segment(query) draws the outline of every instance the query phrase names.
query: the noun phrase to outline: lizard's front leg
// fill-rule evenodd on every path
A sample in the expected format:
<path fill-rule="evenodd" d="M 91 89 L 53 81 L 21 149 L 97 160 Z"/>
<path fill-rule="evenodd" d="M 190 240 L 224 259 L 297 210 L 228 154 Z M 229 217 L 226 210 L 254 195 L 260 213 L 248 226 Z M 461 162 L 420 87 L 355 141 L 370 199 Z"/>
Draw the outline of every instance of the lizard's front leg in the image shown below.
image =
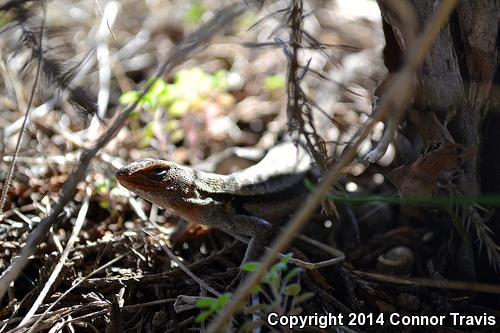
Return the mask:
<path fill-rule="evenodd" d="M 228 214 L 218 209 L 212 209 L 211 212 L 206 215 L 204 223 L 218 228 L 231 234 L 238 234 L 252 237 L 247 247 L 245 255 L 241 265 L 249 261 L 256 260 L 261 256 L 272 233 L 272 227 L 270 223 L 263 219 L 249 215 L 237 214 Z M 242 275 L 238 274 L 237 281 Z"/>
<path fill-rule="evenodd" d="M 258 260 L 262 254 L 264 249 L 267 244 L 272 233 L 272 225 L 265 220 L 254 216 L 237 214 L 230 217 L 228 231 L 252 237 L 249 242 L 247 248 L 242 264 L 246 263 L 248 261 Z"/>

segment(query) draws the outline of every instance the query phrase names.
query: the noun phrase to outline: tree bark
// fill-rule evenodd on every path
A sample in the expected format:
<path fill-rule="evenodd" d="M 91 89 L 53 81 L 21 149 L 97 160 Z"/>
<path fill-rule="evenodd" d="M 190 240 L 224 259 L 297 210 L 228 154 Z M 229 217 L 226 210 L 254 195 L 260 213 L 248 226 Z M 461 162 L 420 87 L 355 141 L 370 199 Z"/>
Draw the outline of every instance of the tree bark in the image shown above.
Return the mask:
<path fill-rule="evenodd" d="M 474 196 L 485 192 L 500 193 L 500 101 L 499 43 L 500 0 L 459 0 L 455 11 L 450 18 L 448 25 L 443 28 L 427 56 L 420 74 L 418 92 L 415 93 L 412 107 L 427 115 L 434 113 L 443 125 L 447 127 L 456 143 L 460 143 L 467 147 L 477 147 L 480 153 L 473 159 L 464 165 L 464 175 L 458 182 L 459 191 L 465 195 Z M 386 65 L 391 72 L 399 66 L 398 59 L 393 49 L 398 49 L 404 53 L 408 44 L 408 22 L 401 20 L 391 4 L 392 0 L 377 0 L 384 19 L 387 46 L 384 54 Z M 413 7 L 417 30 L 421 29 L 430 18 L 436 5 L 436 0 L 404 0 Z M 500 231 L 500 223 L 492 220 L 489 226 L 498 235 Z M 461 250 L 468 253 L 467 244 Z M 392 32 L 394 36 L 388 36 Z"/>

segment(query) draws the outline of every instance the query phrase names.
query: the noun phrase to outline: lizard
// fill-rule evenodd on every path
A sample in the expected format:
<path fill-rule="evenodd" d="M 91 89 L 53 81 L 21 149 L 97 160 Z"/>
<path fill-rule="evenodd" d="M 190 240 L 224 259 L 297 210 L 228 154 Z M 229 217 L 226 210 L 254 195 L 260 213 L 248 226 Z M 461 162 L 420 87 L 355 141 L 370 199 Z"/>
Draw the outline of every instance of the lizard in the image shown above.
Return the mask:
<path fill-rule="evenodd" d="M 250 167 L 227 175 L 205 172 L 169 161 L 149 158 L 133 162 L 117 170 L 115 174 L 117 180 L 121 185 L 143 198 L 167 210 L 189 222 L 194 222 L 214 227 L 233 235 L 251 236 L 241 265 L 251 260 L 257 260 L 273 232 L 273 224 L 289 216 L 303 201 L 308 192 L 304 185 L 305 177 L 317 178 L 317 170 L 313 167 L 312 158 L 302 145 L 286 142 L 270 149 L 261 161 Z"/>

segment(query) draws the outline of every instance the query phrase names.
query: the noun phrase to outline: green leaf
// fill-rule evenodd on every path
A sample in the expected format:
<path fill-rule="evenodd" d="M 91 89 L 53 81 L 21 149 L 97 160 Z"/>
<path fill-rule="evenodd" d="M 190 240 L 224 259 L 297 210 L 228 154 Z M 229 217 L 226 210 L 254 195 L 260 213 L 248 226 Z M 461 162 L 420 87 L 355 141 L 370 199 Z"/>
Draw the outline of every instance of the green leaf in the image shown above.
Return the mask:
<path fill-rule="evenodd" d="M 249 272 L 255 271 L 256 270 L 260 267 L 260 263 L 258 262 L 247 262 L 242 266 L 242 270 Z"/>
<path fill-rule="evenodd" d="M 219 70 L 212 75 L 212 88 L 214 89 L 223 90 L 227 90 L 228 86 L 228 82 L 227 77 L 228 79 L 228 74 L 226 70 Z"/>
<path fill-rule="evenodd" d="M 284 288 L 284 294 L 288 296 L 295 296 L 299 294 L 301 290 L 301 286 L 299 284 L 295 283 L 293 284 L 291 284 Z"/>
<path fill-rule="evenodd" d="M 245 313 L 248 314 L 256 313 L 265 309 L 266 308 L 266 304 L 260 304 L 262 303 L 258 304 L 257 304 L 249 306 L 245 308 Z"/>
<path fill-rule="evenodd" d="M 189 101 L 185 100 L 176 100 L 168 109 L 168 113 L 173 117 L 179 117 L 183 116 L 186 112 L 188 112 L 191 107 Z"/>
<path fill-rule="evenodd" d="M 200 322 L 204 321 L 211 316 L 214 312 L 212 311 L 205 311 L 196 316 L 196 320 L 195 318 L 196 322 Z"/>
<path fill-rule="evenodd" d="M 195 1 L 187 10 L 185 13 L 183 18 L 185 22 L 192 25 L 196 25 L 200 23 L 202 17 L 206 10 L 204 6 L 199 1 Z"/>
<path fill-rule="evenodd" d="M 166 122 L 164 127 L 167 132 L 173 131 L 178 129 L 180 128 L 180 124 L 179 120 L 175 119 L 171 119 Z"/>
<path fill-rule="evenodd" d="M 129 119 L 138 119 L 140 114 L 139 110 L 137 110 L 137 107 L 136 109 L 132 111 L 129 115 Z"/>
<path fill-rule="evenodd" d="M 206 297 L 202 297 L 204 298 L 200 298 L 196 303 L 196 307 L 202 308 L 206 308 L 210 307 L 215 303 L 217 303 L 217 299 L 216 298 Z"/>
<path fill-rule="evenodd" d="M 110 201 L 108 200 L 103 200 L 99 201 L 99 206 L 104 209 L 109 209 L 110 207 Z"/>
<path fill-rule="evenodd" d="M 149 90 L 147 95 L 158 96 L 166 92 L 167 88 L 167 84 L 162 80 L 157 78 Z"/>
<path fill-rule="evenodd" d="M 145 138 L 150 139 L 154 137 L 154 129 L 153 123 L 149 123 L 143 128 L 142 133 L 143 138 Z"/>
<path fill-rule="evenodd" d="M 264 88 L 265 88 L 267 92 L 272 93 L 276 92 L 276 91 L 284 89 L 286 85 L 286 81 L 284 76 L 280 74 L 275 74 L 277 75 L 273 75 L 267 76 L 264 80 Z"/>
<path fill-rule="evenodd" d="M 272 267 L 277 271 L 275 272 L 280 272 L 286 270 L 287 266 L 287 264 L 283 262 L 279 262 L 277 263 Z"/>
<path fill-rule="evenodd" d="M 313 192 L 315 190 L 315 186 L 313 182 L 308 178 L 305 178 L 304 180 L 304 184 L 307 190 L 310 190 L 308 191 Z"/>
<path fill-rule="evenodd" d="M 221 308 L 230 300 L 233 294 L 231 292 L 227 292 L 218 297 L 218 304 L 219 304 Z"/>
<path fill-rule="evenodd" d="M 132 90 L 133 91 L 129 91 L 122 94 L 119 99 L 119 103 L 123 105 L 128 105 L 133 103 L 136 102 L 140 95 L 140 93 L 141 92 Z"/>
<path fill-rule="evenodd" d="M 179 98 L 179 88 L 172 84 L 167 84 L 166 83 L 165 88 L 162 92 L 158 97 L 158 105 L 166 107 L 172 104 L 175 100 Z"/>
<path fill-rule="evenodd" d="M 110 184 L 109 179 L 105 179 L 101 180 L 97 180 L 95 183 L 95 185 L 98 191 L 102 192 L 106 192 L 110 187 Z"/>
<path fill-rule="evenodd" d="M 277 270 L 273 269 L 274 267 L 273 265 L 273 268 L 268 272 L 264 275 L 264 279 L 263 279 L 265 283 L 270 284 L 271 284 L 275 283 L 278 279 L 278 274 Z"/>
<path fill-rule="evenodd" d="M 144 107 L 150 110 L 155 110 L 159 105 L 159 100 L 160 96 L 161 96 L 167 92 L 167 85 L 164 81 L 160 79 L 156 79 L 152 84 L 148 92 L 144 97 L 142 102 L 143 102 Z M 154 79 L 149 79 L 152 80 Z"/>
<path fill-rule="evenodd" d="M 283 284 L 287 284 L 291 279 L 297 276 L 304 271 L 303 270 L 301 267 L 295 267 L 286 274 L 283 280 Z"/>
<path fill-rule="evenodd" d="M 156 98 L 154 95 L 150 94 L 146 94 L 141 100 L 141 103 L 144 108 L 151 111 L 152 110 L 154 110 L 154 105 L 156 102 Z"/>
<path fill-rule="evenodd" d="M 280 259 L 280 263 L 287 264 L 288 264 L 289 260 L 291 259 L 293 255 L 292 253 L 289 253 L 285 255 Z"/>
<path fill-rule="evenodd" d="M 139 145 L 141 147 L 146 147 L 150 145 L 151 140 L 154 136 L 153 123 L 149 123 L 142 129 L 141 133 L 141 137 Z"/>
<path fill-rule="evenodd" d="M 170 142 L 171 140 L 174 144 L 175 143 L 182 141 L 185 137 L 185 133 L 183 129 L 179 129 L 171 132 L 169 136 Z"/>
<path fill-rule="evenodd" d="M 251 291 L 252 294 L 257 294 L 261 292 L 262 290 L 262 286 L 259 284 L 258 284 L 254 286 Z"/>

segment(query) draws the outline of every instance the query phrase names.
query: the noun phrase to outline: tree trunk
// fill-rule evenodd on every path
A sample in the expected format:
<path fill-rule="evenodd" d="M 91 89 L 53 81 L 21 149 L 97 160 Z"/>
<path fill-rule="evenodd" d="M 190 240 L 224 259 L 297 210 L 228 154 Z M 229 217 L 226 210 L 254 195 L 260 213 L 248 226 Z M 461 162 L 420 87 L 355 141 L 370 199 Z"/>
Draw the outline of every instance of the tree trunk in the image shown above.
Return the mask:
<path fill-rule="evenodd" d="M 500 126 L 500 75 L 498 67 L 499 57 L 499 39 L 500 0 L 460 0 L 455 11 L 450 18 L 448 25 L 443 28 L 426 58 L 419 80 L 419 91 L 415 93 L 412 107 L 427 115 L 433 112 L 447 128 L 456 142 L 468 147 L 477 147 L 480 154 L 464 165 L 464 175 L 458 182 L 459 191 L 465 195 L 473 196 L 486 192 L 500 193 Z M 408 43 L 404 40 L 408 22 L 400 22 L 391 5 L 392 0 L 377 0 L 384 19 L 387 46 L 384 59 L 389 70 L 394 70 L 399 61 L 394 49 L 404 52 Z M 408 0 L 413 7 L 418 29 L 422 28 L 429 20 L 433 13 L 436 0 Z M 490 227 L 498 235 L 500 231 L 498 219 L 490 220 Z M 461 251 L 466 251 L 467 243 L 474 244 L 475 237 L 470 236 L 471 242 L 465 242 Z M 479 231 L 475 231 L 480 239 Z M 388 35 L 394 32 L 394 37 Z"/>

